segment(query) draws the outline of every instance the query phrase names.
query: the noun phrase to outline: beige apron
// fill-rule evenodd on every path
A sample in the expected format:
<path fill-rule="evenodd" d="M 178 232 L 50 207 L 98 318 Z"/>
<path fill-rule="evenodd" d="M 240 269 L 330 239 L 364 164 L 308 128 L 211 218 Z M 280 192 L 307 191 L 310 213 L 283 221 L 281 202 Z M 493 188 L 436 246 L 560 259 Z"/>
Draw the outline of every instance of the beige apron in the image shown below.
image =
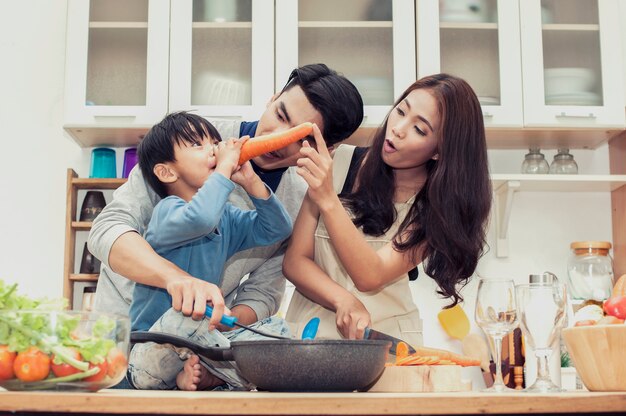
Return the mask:
<path fill-rule="evenodd" d="M 315 234 L 315 249 L 314 260 L 331 278 L 361 301 L 370 314 L 372 321 L 372 328 L 404 340 L 414 346 L 423 346 L 422 325 L 418 310 L 412 298 L 407 274 L 401 275 L 394 281 L 378 291 L 360 292 L 354 285 L 332 246 L 329 236 L 322 218 L 320 216 Z M 320 323 L 317 338 L 338 339 L 342 338 L 337 329 L 335 313 L 311 301 L 296 290 L 293 295 L 286 315 L 286 319 L 299 337 L 305 324 L 313 317 L 320 317 Z M 342 145 L 335 151 L 333 162 L 333 175 L 335 192 L 339 193 L 343 187 L 354 149 L 354 146 Z M 415 197 L 405 203 L 395 204 L 398 215 L 397 220 L 384 235 L 375 237 L 364 235 L 368 243 L 376 251 L 390 242 L 408 211 Z"/>

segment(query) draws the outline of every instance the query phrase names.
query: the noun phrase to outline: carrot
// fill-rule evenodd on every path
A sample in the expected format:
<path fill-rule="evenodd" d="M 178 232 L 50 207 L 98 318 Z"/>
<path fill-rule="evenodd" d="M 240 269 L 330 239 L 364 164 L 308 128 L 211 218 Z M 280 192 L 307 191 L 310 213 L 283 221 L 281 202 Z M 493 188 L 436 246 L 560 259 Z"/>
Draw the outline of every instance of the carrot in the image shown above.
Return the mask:
<path fill-rule="evenodd" d="M 396 347 L 396 364 L 402 359 L 407 357 L 409 354 L 409 350 L 408 345 L 404 342 L 399 342 Z"/>
<path fill-rule="evenodd" d="M 409 365 L 432 364 L 443 361 L 444 362 L 452 362 L 461 366 L 479 366 L 481 361 L 474 358 L 458 354 L 446 350 L 423 347 L 417 347 L 415 353 L 396 361 L 396 365 Z"/>
<path fill-rule="evenodd" d="M 239 161 L 240 165 L 253 158 L 285 147 L 302 139 L 311 134 L 313 130 L 313 123 L 306 122 L 287 130 L 266 135 L 259 136 L 251 139 L 244 143 L 241 149 Z"/>

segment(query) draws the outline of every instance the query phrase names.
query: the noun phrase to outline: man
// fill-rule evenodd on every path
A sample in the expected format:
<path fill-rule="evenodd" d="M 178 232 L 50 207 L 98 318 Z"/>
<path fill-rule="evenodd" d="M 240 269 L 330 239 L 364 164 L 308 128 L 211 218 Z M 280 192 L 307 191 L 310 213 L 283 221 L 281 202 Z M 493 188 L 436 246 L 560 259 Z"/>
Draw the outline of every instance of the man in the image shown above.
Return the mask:
<path fill-rule="evenodd" d="M 139 169 L 135 168 L 131 173 L 127 182 L 114 192 L 114 199 L 98 216 L 92 226 L 88 241 L 89 249 L 103 263 L 96 294 L 94 310 L 127 315 L 135 282 L 166 289 L 172 297 L 172 308 L 196 319 L 203 318 L 207 302 L 212 303 L 215 310 L 208 326 L 223 328 L 217 325 L 226 305 L 241 324 L 250 324 L 274 314 L 279 308 L 285 285 L 282 267 L 285 243 L 247 250 L 234 255 L 226 264 L 220 288 L 187 274 L 172 263 L 160 257 L 142 237 L 159 197 L 147 187 Z M 323 64 L 312 64 L 295 69 L 281 92 L 274 96 L 257 122 L 212 121 L 223 137 L 255 136 L 285 130 L 306 121 L 317 123 L 329 148 L 347 138 L 358 128 L 363 118 L 363 104 L 359 92 L 351 82 Z M 307 188 L 306 184 L 290 167 L 296 164 L 301 143 L 295 143 L 283 149 L 257 157 L 252 162 L 255 170 L 283 204 L 294 222 Z M 253 205 L 243 189 L 237 187 L 231 194 L 230 200 L 235 206 L 251 210 Z M 242 282 L 242 278 L 249 273 L 249 278 Z"/>

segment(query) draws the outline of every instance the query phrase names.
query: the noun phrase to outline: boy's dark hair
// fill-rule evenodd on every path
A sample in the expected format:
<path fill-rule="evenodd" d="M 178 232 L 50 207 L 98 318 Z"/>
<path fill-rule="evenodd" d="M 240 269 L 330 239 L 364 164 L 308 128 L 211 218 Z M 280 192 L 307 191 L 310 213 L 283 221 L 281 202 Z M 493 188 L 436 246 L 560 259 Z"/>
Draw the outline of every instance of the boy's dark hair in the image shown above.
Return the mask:
<path fill-rule="evenodd" d="M 165 184 L 161 182 L 153 172 L 154 166 L 160 163 L 175 161 L 174 150 L 175 144 L 181 145 L 185 143 L 192 144 L 198 142 L 201 137 L 208 136 L 218 141 L 222 141 L 219 133 L 211 123 L 203 117 L 183 111 L 169 114 L 161 121 L 152 127 L 141 141 L 137 149 L 139 167 L 145 179 L 151 188 L 162 198 L 168 196 Z"/>
<path fill-rule="evenodd" d="M 322 132 L 327 145 L 331 146 L 349 137 L 360 125 L 363 119 L 363 103 L 360 93 L 353 83 L 324 64 L 319 63 L 307 65 L 297 68 L 292 71 L 286 84 L 281 93 L 286 91 L 296 86 L 300 86 L 307 98 L 315 109 L 321 113 L 324 123 Z"/>

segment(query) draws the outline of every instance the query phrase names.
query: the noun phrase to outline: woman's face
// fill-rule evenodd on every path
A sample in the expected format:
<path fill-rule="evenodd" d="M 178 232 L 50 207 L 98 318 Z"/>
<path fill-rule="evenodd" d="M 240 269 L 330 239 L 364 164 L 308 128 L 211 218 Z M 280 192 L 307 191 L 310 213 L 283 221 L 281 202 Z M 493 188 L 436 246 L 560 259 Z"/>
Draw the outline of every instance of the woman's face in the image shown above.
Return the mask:
<path fill-rule="evenodd" d="M 413 91 L 393 109 L 388 118 L 385 140 L 382 149 L 382 157 L 385 163 L 395 169 L 408 169 L 420 167 L 424 167 L 429 160 L 438 158 L 437 149 L 438 138 L 440 137 L 440 115 L 438 109 L 438 103 L 428 90 L 420 89 Z"/>

